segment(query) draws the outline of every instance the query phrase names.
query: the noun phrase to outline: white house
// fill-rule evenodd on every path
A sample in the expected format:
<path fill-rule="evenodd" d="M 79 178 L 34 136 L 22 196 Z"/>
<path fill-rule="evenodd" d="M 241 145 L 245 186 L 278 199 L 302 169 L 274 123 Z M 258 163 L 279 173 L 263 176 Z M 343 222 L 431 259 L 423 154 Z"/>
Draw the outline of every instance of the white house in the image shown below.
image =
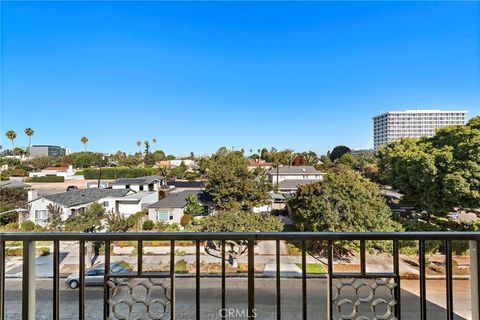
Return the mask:
<path fill-rule="evenodd" d="M 213 201 L 211 196 L 208 192 L 199 190 L 188 190 L 176 193 L 173 193 L 148 207 L 148 219 L 154 221 L 164 221 L 170 223 L 179 223 L 184 214 L 187 204 L 187 196 L 193 195 L 197 197 L 200 205 L 204 207 L 207 213 L 211 213 L 213 210 Z"/>
<path fill-rule="evenodd" d="M 278 192 L 283 193 L 288 193 L 295 192 L 299 186 L 316 182 L 323 181 L 323 173 L 317 170 L 312 166 L 282 166 L 284 167 L 274 168 L 270 169 L 267 173 L 270 182 L 277 188 L 277 180 L 278 182 Z"/>
<path fill-rule="evenodd" d="M 172 167 L 176 167 L 180 166 L 182 162 L 184 163 L 186 167 L 190 168 L 195 166 L 195 161 L 190 159 L 175 159 L 173 160 L 169 160 L 169 166 Z"/>
<path fill-rule="evenodd" d="M 70 166 L 66 167 L 48 167 L 38 172 L 31 172 L 29 173 L 29 177 L 36 177 L 55 176 L 62 176 L 66 179 L 64 180 L 73 179 L 83 179 L 83 176 L 76 176 L 73 168 L 71 164 Z"/>
<path fill-rule="evenodd" d="M 158 192 L 152 191 L 145 191 L 137 192 L 127 189 L 102 189 L 93 188 L 89 189 L 77 189 L 61 193 L 42 196 L 29 202 L 30 207 L 29 212 L 28 219 L 43 226 L 47 224 L 49 206 L 60 206 L 62 213 L 61 215 L 63 220 L 84 212 L 94 202 L 100 203 L 105 209 L 106 213 L 118 213 L 125 216 L 129 216 L 148 207 L 149 205 L 158 201 Z"/>
<path fill-rule="evenodd" d="M 159 191 L 162 187 L 166 185 L 166 178 L 159 176 L 144 176 L 146 177 L 130 178 L 124 178 L 116 180 L 112 185 L 112 189 L 130 189 L 134 191 Z"/>

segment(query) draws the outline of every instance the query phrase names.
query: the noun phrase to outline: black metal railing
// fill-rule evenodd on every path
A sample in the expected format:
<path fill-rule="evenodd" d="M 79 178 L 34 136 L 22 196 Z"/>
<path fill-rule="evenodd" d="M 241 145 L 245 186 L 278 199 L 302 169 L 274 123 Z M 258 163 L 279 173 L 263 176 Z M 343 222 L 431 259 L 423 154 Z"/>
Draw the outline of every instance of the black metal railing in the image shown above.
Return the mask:
<path fill-rule="evenodd" d="M 175 288 L 175 280 L 177 276 L 175 269 L 175 241 L 193 241 L 195 245 L 196 272 L 195 277 L 195 317 L 200 320 L 202 303 L 200 292 L 201 285 L 200 254 L 202 242 L 213 241 L 220 243 L 221 271 L 221 301 L 218 308 L 226 309 L 226 241 L 244 241 L 247 247 L 247 318 L 257 317 L 261 319 L 263 315 L 255 313 L 255 244 L 259 241 L 275 241 L 275 259 L 276 315 L 277 319 L 282 319 L 281 294 L 280 245 L 282 241 L 294 241 L 301 244 L 301 294 L 302 300 L 301 311 L 302 319 L 307 319 L 307 241 L 325 242 L 327 250 L 327 319 L 351 319 L 359 316 L 356 312 L 358 305 L 367 303 L 376 317 L 384 319 L 401 319 L 402 314 L 399 245 L 400 241 L 416 241 L 418 245 L 419 275 L 419 294 L 420 310 L 417 319 L 427 319 L 426 270 L 426 241 L 442 241 L 445 255 L 445 280 L 446 297 L 445 318 L 454 319 L 452 256 L 452 241 L 461 240 L 470 242 L 472 297 L 472 319 L 478 319 L 478 307 L 480 303 L 478 291 L 478 281 L 480 277 L 480 232 L 348 233 L 304 233 L 296 232 L 274 233 L 232 233 L 146 232 L 142 233 L 0 233 L 0 318 L 5 320 L 6 241 L 23 241 L 22 293 L 22 319 L 35 319 L 35 241 L 53 241 L 53 319 L 60 319 L 60 255 L 60 241 L 79 241 L 79 310 L 78 319 L 85 319 L 85 242 L 98 241 L 105 243 L 105 265 L 103 299 L 103 319 L 115 318 L 116 307 L 115 296 L 128 283 L 134 279 L 147 288 L 154 287 L 164 291 L 165 298 L 152 300 L 164 309 L 171 319 L 176 319 Z M 111 242 L 124 241 L 137 241 L 137 272 L 119 275 L 112 273 L 109 267 L 111 263 Z M 367 272 L 366 251 L 366 241 L 391 241 L 393 250 L 393 272 Z M 143 266 L 143 241 L 166 241 L 170 243 L 169 272 L 145 272 Z M 333 268 L 335 241 L 358 241 L 360 245 L 360 271 L 356 273 L 335 272 Z M 362 286 L 370 288 L 371 294 L 353 299 L 341 297 L 344 286 L 354 287 L 356 291 Z M 374 295 L 377 287 L 385 288 L 388 297 L 379 298 Z M 375 312 L 379 304 L 386 306 L 379 317 Z M 349 314 L 342 314 L 343 305 L 350 305 Z M 132 289 L 133 284 L 128 284 L 127 291 Z M 133 303 L 138 302 L 135 297 L 131 298 Z M 149 281 L 143 285 L 141 281 Z"/>

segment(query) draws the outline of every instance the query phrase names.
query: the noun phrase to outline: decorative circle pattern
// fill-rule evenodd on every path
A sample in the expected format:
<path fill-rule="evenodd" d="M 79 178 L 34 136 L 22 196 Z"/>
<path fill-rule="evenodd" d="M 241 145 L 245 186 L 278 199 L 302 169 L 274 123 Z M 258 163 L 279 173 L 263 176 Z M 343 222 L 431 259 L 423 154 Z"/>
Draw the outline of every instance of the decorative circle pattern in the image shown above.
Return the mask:
<path fill-rule="evenodd" d="M 332 282 L 332 304 L 335 319 L 344 320 L 368 320 L 366 319 L 380 320 L 395 319 L 394 314 L 394 309 L 397 302 L 395 298 L 394 290 L 397 285 L 394 278 L 374 278 L 370 279 L 358 278 L 335 278 Z M 363 308 L 360 313 L 360 307 L 365 304 L 369 304 L 369 309 Z"/>
<path fill-rule="evenodd" d="M 127 320 L 147 319 L 158 320 L 163 319 L 167 311 L 167 306 L 171 303 L 170 292 L 170 283 L 169 278 L 131 278 L 127 279 L 119 278 L 110 278 L 107 282 L 110 292 L 108 303 L 111 308 L 110 319 Z"/>

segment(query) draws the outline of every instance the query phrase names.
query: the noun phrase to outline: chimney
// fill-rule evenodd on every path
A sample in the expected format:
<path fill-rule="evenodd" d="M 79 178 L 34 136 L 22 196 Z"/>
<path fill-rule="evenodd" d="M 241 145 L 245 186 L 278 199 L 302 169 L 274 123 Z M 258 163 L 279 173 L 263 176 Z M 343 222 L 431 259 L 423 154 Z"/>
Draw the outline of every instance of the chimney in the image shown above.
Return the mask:
<path fill-rule="evenodd" d="M 29 190 L 28 191 L 27 199 L 28 201 L 29 202 L 38 198 L 38 194 L 37 190 L 33 189 Z"/>

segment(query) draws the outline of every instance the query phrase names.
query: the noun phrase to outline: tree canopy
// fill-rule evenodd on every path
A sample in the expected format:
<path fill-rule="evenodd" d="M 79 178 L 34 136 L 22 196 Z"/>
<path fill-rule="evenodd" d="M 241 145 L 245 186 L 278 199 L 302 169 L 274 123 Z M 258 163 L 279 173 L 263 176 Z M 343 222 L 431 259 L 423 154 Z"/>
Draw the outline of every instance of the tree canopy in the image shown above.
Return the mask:
<path fill-rule="evenodd" d="M 264 170 L 259 170 L 249 171 L 247 163 L 242 152 L 236 151 L 231 152 L 219 153 L 210 160 L 212 160 L 208 167 L 208 181 L 206 187 L 207 191 L 211 194 L 217 207 L 221 209 L 240 209 L 244 207 L 250 208 L 255 206 L 267 204 L 268 198 L 268 192 L 272 186 L 268 183 Z"/>
<path fill-rule="evenodd" d="M 202 231 L 207 232 L 279 232 L 283 230 L 283 224 L 277 217 L 267 214 L 239 211 L 225 211 L 223 212 L 219 212 L 215 215 L 206 217 L 202 223 Z M 236 241 L 228 240 L 225 243 L 225 248 L 228 255 L 228 260 L 233 266 L 237 266 L 237 258 L 247 250 L 247 241 L 243 240 Z M 208 254 L 219 257 L 220 248 L 220 243 L 216 241 L 210 241 L 206 248 Z"/>
<path fill-rule="evenodd" d="M 383 174 L 386 181 L 392 185 L 399 188 L 405 195 L 405 200 L 421 209 L 431 213 L 446 213 L 455 207 L 472 208 L 480 208 L 480 116 L 470 120 L 466 126 L 450 126 L 439 129 L 434 137 L 430 138 L 415 139 L 407 138 L 391 143 L 379 150 L 380 161 L 380 170 Z"/>
<path fill-rule="evenodd" d="M 360 174 L 350 170 L 331 171 L 326 174 L 323 182 L 319 182 L 302 186 L 298 190 L 296 194 L 289 202 L 291 218 L 295 225 L 302 231 L 325 232 L 388 232 L 401 230 L 400 225 L 391 219 L 391 212 L 377 185 L 364 178 Z M 347 251 L 357 247 L 358 243 L 342 243 L 339 247 Z M 377 247 L 383 247 L 380 245 L 372 244 Z"/>
<path fill-rule="evenodd" d="M 391 218 L 391 212 L 377 185 L 362 177 L 358 173 L 348 170 L 337 172 L 330 172 L 324 176 L 325 181 L 301 186 L 294 197 L 290 200 L 291 216 L 294 222 L 300 230 L 305 231 L 355 232 L 388 231 L 396 230 L 398 226 Z"/>
<path fill-rule="evenodd" d="M 329 153 L 329 156 L 332 162 L 338 159 L 345 154 L 350 153 L 351 153 L 351 149 L 349 147 L 342 145 L 337 145 L 339 146 L 335 146 L 333 150 Z"/>

